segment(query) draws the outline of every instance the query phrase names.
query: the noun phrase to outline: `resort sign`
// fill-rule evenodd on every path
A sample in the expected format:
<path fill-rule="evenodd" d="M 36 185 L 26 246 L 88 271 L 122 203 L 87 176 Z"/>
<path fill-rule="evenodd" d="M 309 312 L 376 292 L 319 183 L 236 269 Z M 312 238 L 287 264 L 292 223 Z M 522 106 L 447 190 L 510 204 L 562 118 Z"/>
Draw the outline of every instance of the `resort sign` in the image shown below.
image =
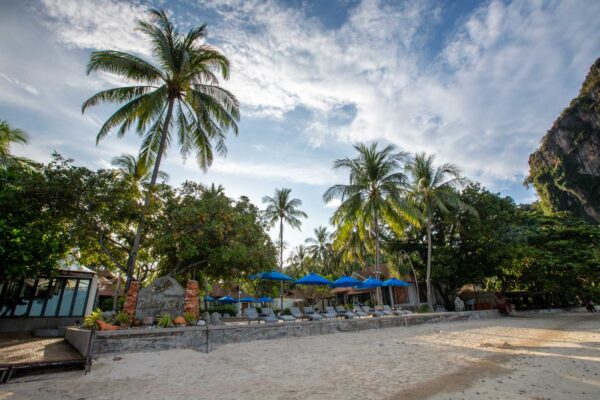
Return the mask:
<path fill-rule="evenodd" d="M 141 319 L 147 316 L 155 317 L 163 313 L 169 313 L 173 316 L 182 315 L 184 306 L 185 289 L 173 278 L 166 276 L 157 279 L 149 286 L 140 290 L 138 295 L 135 319 Z"/>

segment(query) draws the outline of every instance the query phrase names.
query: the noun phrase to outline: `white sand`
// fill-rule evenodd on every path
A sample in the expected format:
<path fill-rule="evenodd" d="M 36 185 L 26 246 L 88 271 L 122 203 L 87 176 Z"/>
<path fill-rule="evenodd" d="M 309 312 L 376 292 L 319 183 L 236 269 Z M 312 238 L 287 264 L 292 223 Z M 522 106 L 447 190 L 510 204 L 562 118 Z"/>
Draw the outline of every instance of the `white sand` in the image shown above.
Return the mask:
<path fill-rule="evenodd" d="M 600 314 L 573 313 L 553 315 L 531 315 L 489 320 L 426 325 L 320 336 L 264 341 L 223 346 L 208 354 L 187 350 L 129 354 L 116 361 L 112 358 L 101 358 L 94 363 L 92 374 L 87 376 L 78 371 L 26 378 L 0 387 L 0 399 L 123 399 L 127 400 L 176 399 L 383 399 L 412 399 L 429 398 L 450 399 L 600 399 Z"/>

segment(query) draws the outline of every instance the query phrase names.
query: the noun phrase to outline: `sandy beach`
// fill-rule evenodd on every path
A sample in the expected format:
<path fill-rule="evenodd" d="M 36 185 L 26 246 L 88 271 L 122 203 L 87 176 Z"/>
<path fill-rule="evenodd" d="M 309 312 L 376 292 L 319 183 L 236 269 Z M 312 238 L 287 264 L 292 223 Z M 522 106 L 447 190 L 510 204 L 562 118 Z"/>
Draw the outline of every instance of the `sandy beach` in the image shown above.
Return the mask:
<path fill-rule="evenodd" d="M 77 371 L 22 378 L 0 387 L 0 399 L 125 399 L 129 400 L 176 399 L 466 399 L 600 399 L 600 314 L 563 313 L 559 314 L 532 314 L 488 320 L 435 324 L 330 335 L 254 342 L 223 346 L 208 354 L 185 350 L 130 354 L 95 360 L 90 376 Z"/>

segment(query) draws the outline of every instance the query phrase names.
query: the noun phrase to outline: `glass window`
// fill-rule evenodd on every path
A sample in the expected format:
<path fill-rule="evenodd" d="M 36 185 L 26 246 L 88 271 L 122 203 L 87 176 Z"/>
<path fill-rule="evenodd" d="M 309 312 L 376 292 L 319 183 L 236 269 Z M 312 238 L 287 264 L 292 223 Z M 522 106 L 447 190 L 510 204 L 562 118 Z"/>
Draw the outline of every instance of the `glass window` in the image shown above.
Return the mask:
<path fill-rule="evenodd" d="M 56 278 L 51 281 L 49 289 L 49 293 L 47 302 L 46 307 L 44 312 L 44 316 L 51 317 L 56 315 L 57 309 L 63 286 L 63 285 L 66 280 L 61 278 Z"/>
<path fill-rule="evenodd" d="M 4 294 L 0 308 L 0 317 L 9 317 L 12 315 L 13 311 L 17 304 L 16 299 L 22 282 L 7 282 Z"/>
<path fill-rule="evenodd" d="M 77 288 L 77 279 L 67 279 L 65 285 L 59 311 L 58 316 L 65 317 L 70 315 L 71 306 L 75 296 Z"/>
<path fill-rule="evenodd" d="M 28 313 L 27 312 L 30 300 L 33 294 L 33 290 L 35 283 L 35 279 L 28 279 L 24 280 L 13 298 L 15 301 L 15 306 L 13 316 L 17 317 L 24 316 Z"/>
<path fill-rule="evenodd" d="M 86 301 L 88 297 L 88 293 L 90 286 L 90 279 L 80 279 L 75 300 L 75 304 L 73 310 L 72 316 L 84 316 Z"/>
<path fill-rule="evenodd" d="M 49 289 L 50 279 L 42 278 L 38 279 L 38 283 L 34 295 L 33 293 L 32 304 L 29 314 L 29 316 L 37 317 L 42 315 L 43 306 L 45 301 L 49 296 Z"/>

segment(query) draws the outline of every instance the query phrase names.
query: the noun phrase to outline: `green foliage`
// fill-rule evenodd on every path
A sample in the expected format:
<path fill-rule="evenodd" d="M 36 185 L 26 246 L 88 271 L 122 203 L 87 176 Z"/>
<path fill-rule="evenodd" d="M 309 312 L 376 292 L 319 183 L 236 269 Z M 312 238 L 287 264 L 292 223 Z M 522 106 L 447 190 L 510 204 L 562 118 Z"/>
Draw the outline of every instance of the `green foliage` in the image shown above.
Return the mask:
<path fill-rule="evenodd" d="M 220 314 L 224 314 L 226 313 L 230 315 L 236 315 L 236 307 L 233 305 L 213 305 L 215 306 L 211 306 L 208 310 L 209 313 L 217 312 Z"/>
<path fill-rule="evenodd" d="M 157 325 L 164 328 L 173 327 L 174 325 L 173 321 L 173 317 L 168 313 L 163 313 L 158 317 L 157 321 Z"/>
<path fill-rule="evenodd" d="M 112 297 L 108 297 L 103 299 L 99 302 L 99 308 L 103 311 L 111 311 L 113 310 L 113 306 L 114 298 Z M 120 310 L 122 309 L 124 304 L 125 298 L 124 296 L 120 296 L 122 297 L 118 297 L 116 310 Z"/>
<path fill-rule="evenodd" d="M 187 312 L 183 314 L 183 318 L 185 319 L 187 325 L 193 325 L 197 322 L 197 318 L 195 314 L 191 312 Z"/>
<path fill-rule="evenodd" d="M 91 328 L 94 326 L 98 327 L 98 321 L 104 321 L 104 320 L 102 316 L 102 312 L 103 311 L 98 308 L 94 310 L 90 313 L 91 314 L 84 318 L 83 326 L 86 328 Z"/>
<path fill-rule="evenodd" d="M 126 312 L 122 311 L 116 314 L 115 320 L 121 324 L 127 324 L 129 321 L 129 316 Z"/>

